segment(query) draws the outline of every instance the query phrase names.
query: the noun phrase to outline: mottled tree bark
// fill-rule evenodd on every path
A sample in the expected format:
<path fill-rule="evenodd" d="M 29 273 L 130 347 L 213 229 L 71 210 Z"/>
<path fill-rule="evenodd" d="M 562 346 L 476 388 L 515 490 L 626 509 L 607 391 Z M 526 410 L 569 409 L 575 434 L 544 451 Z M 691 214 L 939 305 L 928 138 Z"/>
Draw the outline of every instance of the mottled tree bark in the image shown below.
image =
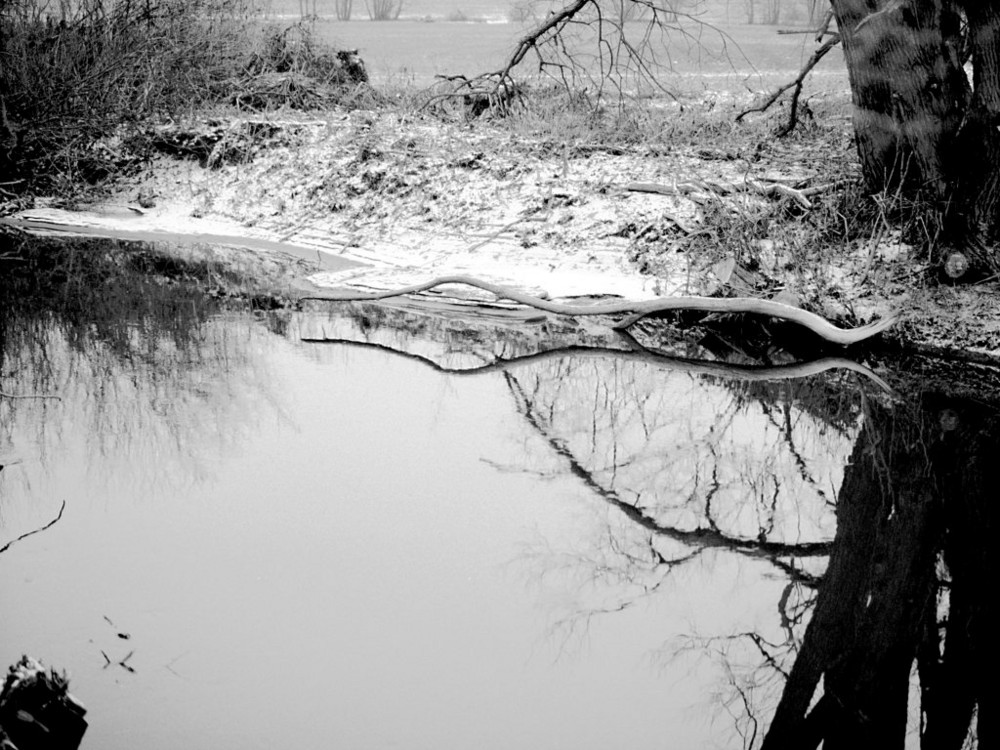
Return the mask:
<path fill-rule="evenodd" d="M 1000 56 L 1000 12 L 993 1 L 977 0 L 831 0 L 842 38 L 852 91 L 857 145 L 868 189 L 915 200 L 926 215 L 927 240 L 944 253 L 956 248 L 968 253 L 975 265 L 993 267 L 993 256 L 982 247 L 982 241 L 997 239 L 1000 196 Z M 968 46 L 975 70 L 971 84 L 963 67 Z M 968 22 L 968 37 L 962 31 L 963 16 Z"/>

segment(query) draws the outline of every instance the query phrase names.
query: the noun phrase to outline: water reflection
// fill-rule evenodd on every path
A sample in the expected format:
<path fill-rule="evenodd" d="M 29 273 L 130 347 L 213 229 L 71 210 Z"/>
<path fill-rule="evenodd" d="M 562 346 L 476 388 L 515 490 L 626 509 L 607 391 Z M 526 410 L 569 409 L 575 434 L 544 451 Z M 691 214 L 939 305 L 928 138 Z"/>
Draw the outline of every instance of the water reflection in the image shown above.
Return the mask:
<path fill-rule="evenodd" d="M 887 746 L 902 744 L 908 729 L 919 733 L 923 748 L 963 747 L 968 735 L 988 741 L 993 717 L 987 682 L 996 665 L 995 651 L 986 640 L 996 613 L 995 598 L 986 592 L 998 569 L 994 542 L 997 434 L 995 397 L 979 392 L 972 399 L 950 383 L 946 393 L 928 391 L 893 409 L 870 403 L 838 497 L 836 537 L 813 613 L 763 747 L 816 746 L 822 738 L 828 746 L 858 745 Z M 914 721 L 912 704 L 919 704 L 919 722 Z M 813 698 L 822 679 L 822 694 Z M 907 718 L 907 702 L 911 703 L 909 728 Z"/>
<path fill-rule="evenodd" d="M 181 487 L 204 476 L 216 459 L 239 443 L 241 433 L 253 428 L 262 412 L 276 407 L 265 362 L 256 354 L 268 336 L 247 316 L 221 316 L 217 302 L 200 290 L 190 271 L 157 259 L 133 243 L 80 240 L 23 244 L 10 249 L 0 283 L 0 370 L 5 398 L 0 398 L 0 453 L 10 461 L 38 463 L 51 469 L 73 451 L 81 465 L 93 466 L 112 456 L 129 456 L 131 460 L 104 477 L 87 472 L 87 483 L 102 486 L 116 482 L 140 493 L 148 487 Z"/>
<path fill-rule="evenodd" d="M 4 277 L 0 308 L 0 391 L 22 395 L 58 395 L 60 399 L 0 398 L 0 546 L 50 521 L 67 501 L 59 523 L 5 549 L 0 557 L 2 659 L 12 663 L 23 649 L 69 669 L 93 724 L 84 748 L 293 745 L 304 747 L 812 747 L 976 744 L 990 729 L 985 681 L 995 659 L 985 641 L 996 612 L 987 588 L 997 564 L 991 548 L 997 392 L 985 369 L 920 372 L 921 360 L 873 373 L 836 358 L 805 368 L 751 368 L 664 358 L 612 333 L 572 322 L 470 321 L 372 306 L 263 319 L 220 313 L 213 302 L 168 274 L 124 277 L 132 261 L 80 244 L 69 255 L 38 255 L 46 274 Z M 559 337 L 585 345 L 553 351 Z"/>
<path fill-rule="evenodd" d="M 519 412 L 550 448 L 546 456 L 526 455 L 518 468 L 550 476 L 561 464 L 620 514 L 587 540 L 576 540 L 572 549 L 554 550 L 543 540 L 534 554 L 540 579 L 560 581 L 567 606 L 555 621 L 568 632 L 592 627 L 595 616 L 615 616 L 662 591 L 708 552 L 765 560 L 781 585 L 770 589 L 771 622 L 706 633 L 702 624 L 664 644 L 657 654 L 667 664 L 696 656 L 716 660 L 722 685 L 717 696 L 744 747 L 891 747 L 917 741 L 930 748 L 977 746 L 990 713 L 986 678 L 997 666 L 986 639 L 997 612 L 988 588 L 998 565 L 992 543 L 997 442 L 997 391 L 988 370 L 937 363 L 931 378 L 912 375 L 920 360 L 901 362 L 895 393 L 879 378 L 831 377 L 782 382 L 773 368 L 755 382 L 720 380 L 718 366 L 699 368 L 716 376 L 696 377 L 690 364 L 621 351 L 566 351 L 460 370 L 466 373 L 500 368 Z M 758 595 L 768 596 L 768 587 L 750 582 Z"/>
<path fill-rule="evenodd" d="M 986 636 L 995 606 L 986 591 L 997 564 L 992 542 L 998 437 L 995 407 L 977 399 L 924 391 L 906 401 L 889 404 L 875 394 L 847 396 L 827 383 L 796 383 L 778 389 L 714 388 L 705 381 L 645 381 L 649 375 L 615 361 L 596 372 L 580 372 L 580 362 L 566 361 L 558 371 L 508 376 L 520 410 L 579 476 L 634 522 L 629 534 L 609 535 L 599 555 L 592 555 L 590 577 L 614 584 L 622 593 L 609 611 L 617 611 L 658 590 L 664 579 L 712 547 L 766 558 L 786 583 L 775 605 L 782 634 L 760 627 L 742 633 L 693 635 L 688 645 L 716 651 L 733 692 L 726 701 L 748 746 L 777 747 L 901 747 L 910 731 L 926 747 L 962 747 L 968 735 L 982 735 L 987 676 L 994 666 Z"/>

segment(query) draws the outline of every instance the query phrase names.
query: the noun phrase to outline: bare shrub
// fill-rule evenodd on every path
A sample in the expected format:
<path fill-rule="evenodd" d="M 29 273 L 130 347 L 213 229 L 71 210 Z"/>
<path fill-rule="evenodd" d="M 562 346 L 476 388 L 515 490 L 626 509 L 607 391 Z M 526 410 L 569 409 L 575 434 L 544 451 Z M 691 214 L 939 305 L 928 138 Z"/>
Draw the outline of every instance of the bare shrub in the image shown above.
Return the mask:
<path fill-rule="evenodd" d="M 77 0 L 54 6 L 44 0 L 0 0 L 0 163 L 6 194 L 34 189 L 59 190 L 78 183 L 97 184 L 141 162 L 148 121 L 163 116 L 178 117 L 207 104 L 224 102 L 246 87 L 246 81 L 265 73 L 296 70 L 329 85 L 367 78 L 357 59 L 341 59 L 335 52 L 315 45 L 304 31 L 260 35 L 256 0 Z"/>
<path fill-rule="evenodd" d="M 40 0 L 0 1 L 0 89 L 9 138 L 0 156 L 0 171 L 22 182 L 35 181 L 39 175 L 66 174 L 96 182 L 116 170 L 114 150 L 94 148 L 96 142 L 155 113 L 174 113 L 216 98 L 225 83 L 247 58 L 247 28 L 253 9 L 249 0 L 83 0 L 55 8 Z"/>

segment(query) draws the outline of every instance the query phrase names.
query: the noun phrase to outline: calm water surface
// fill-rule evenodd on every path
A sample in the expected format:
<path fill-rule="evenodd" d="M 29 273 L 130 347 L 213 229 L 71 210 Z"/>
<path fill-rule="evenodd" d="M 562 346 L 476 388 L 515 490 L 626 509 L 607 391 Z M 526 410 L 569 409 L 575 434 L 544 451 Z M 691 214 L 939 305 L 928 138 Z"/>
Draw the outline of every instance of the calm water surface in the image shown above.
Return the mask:
<path fill-rule="evenodd" d="M 906 406 L 904 396 L 842 365 L 801 379 L 782 373 L 746 380 L 638 350 L 577 349 L 532 356 L 509 334 L 449 328 L 439 320 L 335 312 L 284 316 L 217 314 L 197 298 L 146 289 L 117 301 L 111 319 L 94 315 L 111 294 L 94 281 L 83 288 L 86 305 L 4 307 L 0 416 L 0 539 L 0 660 L 10 665 L 26 652 L 69 673 L 73 692 L 89 709 L 84 748 L 621 748 L 780 747 L 804 716 L 829 711 L 829 729 L 919 742 L 920 686 L 946 683 L 946 670 L 916 658 L 924 622 L 960 622 L 972 634 L 989 613 L 974 575 L 993 575 L 997 562 L 981 539 L 995 523 L 977 502 L 994 483 L 985 459 L 998 443 L 985 396 L 973 405 L 935 395 Z M 832 700 L 866 706 L 866 713 L 838 714 Z M 948 620 L 951 597 L 963 597 L 961 613 Z M 975 737 L 975 699 L 963 725 Z"/>
<path fill-rule="evenodd" d="M 712 674 L 669 669 L 660 652 L 671 638 L 700 627 L 733 627 L 729 609 L 747 584 L 767 590 L 759 571 L 712 554 L 633 611 L 591 619 L 593 610 L 617 606 L 630 592 L 589 580 L 601 563 L 617 565 L 607 534 L 629 537 L 626 520 L 569 472 L 517 410 L 502 372 L 461 379 L 379 350 L 296 345 L 243 318 L 208 322 L 204 334 L 217 347 L 208 366 L 164 373 L 170 383 L 156 384 L 144 367 L 87 370 L 67 352 L 55 355 L 62 401 L 18 401 L 13 444 L 21 460 L 2 472 L 4 541 L 43 524 L 67 504 L 58 524 L 9 548 L 0 562 L 2 661 L 13 663 L 24 651 L 69 671 L 74 692 L 88 706 L 90 723 L 84 748 L 255 747 L 610 747 L 623 741 L 664 746 L 666 736 L 696 744 L 711 733 Z M 112 663 L 130 654 L 130 672 Z"/>

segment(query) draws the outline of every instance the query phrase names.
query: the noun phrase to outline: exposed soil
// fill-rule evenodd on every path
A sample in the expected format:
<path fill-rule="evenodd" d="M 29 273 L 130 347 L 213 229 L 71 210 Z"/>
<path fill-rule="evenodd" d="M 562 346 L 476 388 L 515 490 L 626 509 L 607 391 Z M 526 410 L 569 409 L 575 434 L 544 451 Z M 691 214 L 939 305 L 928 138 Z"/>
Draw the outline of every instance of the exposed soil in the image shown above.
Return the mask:
<path fill-rule="evenodd" d="M 551 298 L 614 296 L 637 299 L 684 294 L 768 297 L 799 305 L 844 326 L 860 325 L 899 309 L 903 320 L 884 338 L 910 348 L 989 361 L 1000 353 L 1000 321 L 995 302 L 996 280 L 972 286 L 942 286 L 897 234 L 883 227 L 862 237 L 846 208 L 856 191 L 856 161 L 847 117 L 840 116 L 801 128 L 784 140 L 768 138 L 765 129 L 719 125 L 717 132 L 665 132 L 660 143 L 639 145 L 554 137 L 483 120 L 446 122 L 434 116 L 346 110 L 313 117 L 270 118 L 265 129 L 232 120 L 228 157 L 210 162 L 160 156 L 123 187 L 111 204 L 73 215 L 41 206 L 14 217 L 39 226 L 75 223 L 116 231 L 240 235 L 283 244 L 300 258 L 289 266 L 289 275 L 302 276 L 302 259 L 317 261 L 296 288 L 390 289 L 448 274 L 468 274 Z M 476 303 L 492 297 L 457 288 L 447 296 Z M 631 183 L 653 184 L 660 192 L 638 192 Z M 273 260 L 276 248 L 256 249 Z"/>

